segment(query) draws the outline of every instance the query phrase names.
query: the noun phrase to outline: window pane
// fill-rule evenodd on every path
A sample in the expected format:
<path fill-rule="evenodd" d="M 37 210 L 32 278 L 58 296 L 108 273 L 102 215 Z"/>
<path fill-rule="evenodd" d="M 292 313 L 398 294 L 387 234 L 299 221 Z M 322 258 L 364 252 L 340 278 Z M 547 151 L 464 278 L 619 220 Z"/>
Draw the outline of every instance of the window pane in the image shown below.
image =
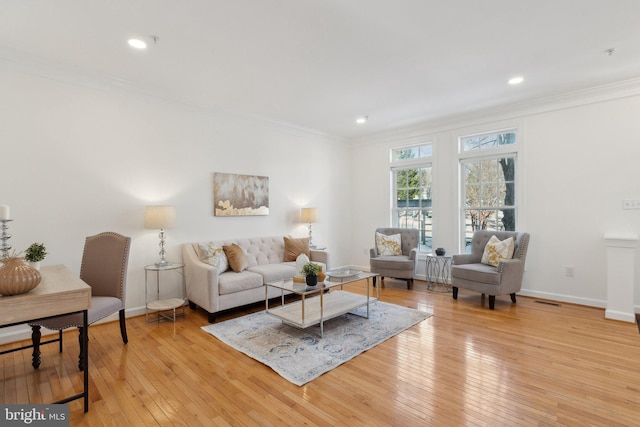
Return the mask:
<path fill-rule="evenodd" d="M 395 186 L 396 184 L 393 214 L 393 225 L 398 227 L 407 228 L 417 228 L 420 232 L 420 251 L 431 251 L 432 229 L 432 215 L 431 184 L 432 178 L 431 171 L 431 167 L 419 167 L 393 171 Z"/>
<path fill-rule="evenodd" d="M 428 157 L 432 156 L 432 143 L 428 143 L 422 145 L 410 147 L 401 148 L 392 150 L 392 162 L 400 162 L 405 160 Z"/>
<path fill-rule="evenodd" d="M 432 251 L 432 236 L 433 234 L 432 213 L 431 209 L 398 209 L 396 213 L 395 223 L 398 227 L 405 228 L 415 228 L 419 230 L 419 251 Z"/>
<path fill-rule="evenodd" d="M 512 131 L 513 132 L 498 133 L 470 136 L 461 138 L 462 143 L 461 148 L 463 152 L 478 150 L 495 148 L 499 146 L 511 145 L 516 143 L 516 133 Z"/>

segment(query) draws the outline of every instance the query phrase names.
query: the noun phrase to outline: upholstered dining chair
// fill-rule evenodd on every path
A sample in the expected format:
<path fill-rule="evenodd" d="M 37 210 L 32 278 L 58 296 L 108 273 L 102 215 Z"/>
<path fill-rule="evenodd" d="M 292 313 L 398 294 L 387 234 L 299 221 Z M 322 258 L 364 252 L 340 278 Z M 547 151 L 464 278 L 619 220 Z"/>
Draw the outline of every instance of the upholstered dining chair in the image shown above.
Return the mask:
<path fill-rule="evenodd" d="M 400 248 L 396 255 L 383 254 L 378 246 L 378 239 L 376 239 L 376 244 L 370 251 L 370 272 L 379 274 L 381 278 L 381 286 L 384 286 L 384 276 L 388 277 L 407 280 L 407 289 L 412 289 L 417 249 L 419 242 L 419 230 L 414 228 L 378 228 L 375 232 L 387 236 L 400 236 Z M 373 279 L 373 285 L 376 286 L 376 276 Z"/>
<path fill-rule="evenodd" d="M 125 309 L 126 281 L 128 261 L 131 238 L 112 232 L 105 232 L 86 238 L 79 277 L 91 287 L 91 306 L 88 312 L 88 326 L 112 314 L 119 312 L 120 332 L 125 345 L 128 341 L 125 320 Z M 30 324 L 32 331 L 33 352 L 34 356 L 33 363 L 34 368 L 38 368 L 40 364 L 40 354 L 39 345 L 48 343 L 59 342 L 59 351 L 62 352 L 62 331 L 67 328 L 78 327 L 80 335 L 80 346 L 79 369 L 84 370 L 84 364 L 82 339 L 83 314 L 77 313 Z M 41 326 L 59 331 L 58 338 L 41 343 Z"/>
<path fill-rule="evenodd" d="M 516 303 L 516 294 L 521 288 L 529 240 L 529 233 L 512 231 L 497 231 L 482 230 L 474 232 L 472 237 L 470 254 L 453 255 L 453 264 L 451 270 L 451 279 L 453 299 L 458 299 L 458 288 L 467 289 L 489 295 L 489 309 L 494 310 L 496 296 L 509 294 L 513 303 Z M 501 259 L 497 266 L 492 265 L 482 262 L 487 244 L 493 235 L 500 241 L 504 241 L 512 236 L 514 243 L 512 259 Z"/>

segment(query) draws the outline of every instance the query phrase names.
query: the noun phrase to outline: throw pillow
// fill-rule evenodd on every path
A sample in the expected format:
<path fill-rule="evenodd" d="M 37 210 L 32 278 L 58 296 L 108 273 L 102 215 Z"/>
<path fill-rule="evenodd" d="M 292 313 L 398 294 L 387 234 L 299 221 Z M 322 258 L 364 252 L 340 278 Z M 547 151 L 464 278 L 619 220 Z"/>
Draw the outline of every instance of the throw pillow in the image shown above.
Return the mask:
<path fill-rule="evenodd" d="M 201 261 L 210 265 L 217 268 L 220 274 L 228 269 L 228 262 L 222 246 L 217 245 L 212 242 L 205 244 L 198 244 L 198 254 Z"/>
<path fill-rule="evenodd" d="M 387 235 L 377 232 L 376 233 L 375 237 L 376 243 L 376 248 L 379 255 L 384 256 L 393 256 L 402 255 L 401 242 L 401 234 Z"/>
<path fill-rule="evenodd" d="M 514 241 L 513 237 L 508 238 L 501 242 L 494 234 L 489 240 L 485 247 L 481 261 L 483 263 L 497 267 L 502 259 L 510 259 L 513 257 L 514 249 Z"/>
<path fill-rule="evenodd" d="M 308 258 L 310 255 L 309 238 L 296 238 L 284 237 L 284 261 L 287 262 L 296 261 L 298 256 L 301 254 L 305 254 Z"/>
<path fill-rule="evenodd" d="M 240 272 L 248 268 L 248 262 L 245 254 L 241 247 L 236 244 L 222 246 L 228 260 L 229 264 L 231 268 L 234 272 Z"/>

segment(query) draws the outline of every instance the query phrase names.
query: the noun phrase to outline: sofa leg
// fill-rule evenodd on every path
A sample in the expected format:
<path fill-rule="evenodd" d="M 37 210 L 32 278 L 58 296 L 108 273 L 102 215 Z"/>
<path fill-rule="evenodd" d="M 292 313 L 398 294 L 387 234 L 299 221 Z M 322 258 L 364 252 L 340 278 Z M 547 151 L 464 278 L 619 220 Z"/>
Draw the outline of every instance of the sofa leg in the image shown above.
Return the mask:
<path fill-rule="evenodd" d="M 190 300 L 188 301 L 189 307 L 192 310 L 196 310 L 196 308 L 197 308 L 195 303 L 194 303 Z"/>
<path fill-rule="evenodd" d="M 516 303 L 516 295 L 515 293 L 511 293 L 510 296 L 513 303 Z"/>
<path fill-rule="evenodd" d="M 452 295 L 454 300 L 457 300 L 458 296 L 458 287 L 456 287 L 452 286 Z"/>
<path fill-rule="evenodd" d="M 377 276 L 373 276 L 373 287 L 376 288 L 377 282 L 376 284 L 377 280 Z"/>
<path fill-rule="evenodd" d="M 489 306 L 490 310 L 494 310 L 495 306 L 495 300 L 496 296 L 494 295 L 489 295 Z"/>
<path fill-rule="evenodd" d="M 208 319 L 209 323 L 215 323 L 216 318 L 216 314 L 214 313 L 207 313 L 208 315 Z"/>
<path fill-rule="evenodd" d="M 381 288 L 384 288 L 384 278 L 385 277 L 381 276 L 380 277 Z"/>

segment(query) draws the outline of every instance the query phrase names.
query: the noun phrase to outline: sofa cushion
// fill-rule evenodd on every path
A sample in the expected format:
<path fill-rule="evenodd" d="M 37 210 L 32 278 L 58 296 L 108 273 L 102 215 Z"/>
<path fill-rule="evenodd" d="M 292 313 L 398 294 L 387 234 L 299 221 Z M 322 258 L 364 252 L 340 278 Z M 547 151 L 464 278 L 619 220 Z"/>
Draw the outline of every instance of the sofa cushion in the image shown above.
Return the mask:
<path fill-rule="evenodd" d="M 501 274 L 495 267 L 480 263 L 454 265 L 451 269 L 451 276 L 460 279 L 489 284 L 494 285 L 500 285 Z"/>
<path fill-rule="evenodd" d="M 375 237 L 376 243 L 376 247 L 377 251 L 380 256 L 393 256 L 402 255 L 401 236 L 400 234 L 387 235 L 377 232 L 376 231 Z"/>
<path fill-rule="evenodd" d="M 304 254 L 308 257 L 310 257 L 310 253 L 309 238 L 296 238 L 284 237 L 284 261 L 286 262 L 295 261 L 300 254 Z"/>
<path fill-rule="evenodd" d="M 217 268 L 220 274 L 221 273 L 227 270 L 229 266 L 228 263 L 227 258 L 223 249 L 222 245 L 211 242 L 204 244 L 198 244 L 196 247 L 198 256 L 201 261 L 210 265 Z"/>
<path fill-rule="evenodd" d="M 228 271 L 218 276 L 219 295 L 222 295 L 260 287 L 263 286 L 263 277 L 259 274 L 245 270 L 239 273 Z"/>
<path fill-rule="evenodd" d="M 413 270 L 415 263 L 410 260 L 409 256 L 401 255 L 399 256 L 380 256 L 375 258 L 371 258 L 370 261 L 371 266 L 375 266 L 376 268 L 388 270 Z"/>
<path fill-rule="evenodd" d="M 222 246 L 227 257 L 229 264 L 231 268 L 234 272 L 241 272 L 246 269 L 247 269 L 249 265 L 245 254 L 242 248 L 236 244 Z"/>
<path fill-rule="evenodd" d="M 514 240 L 512 236 L 502 241 L 501 242 L 497 236 L 493 235 L 486 244 L 481 261 L 481 263 L 490 265 L 497 267 L 502 259 L 510 259 L 513 257 L 514 249 Z"/>
<path fill-rule="evenodd" d="M 296 275 L 295 267 L 285 264 L 264 264 L 266 265 L 261 265 L 250 267 L 247 271 L 259 274 L 263 277 L 263 282 L 267 283 L 290 279 Z"/>

